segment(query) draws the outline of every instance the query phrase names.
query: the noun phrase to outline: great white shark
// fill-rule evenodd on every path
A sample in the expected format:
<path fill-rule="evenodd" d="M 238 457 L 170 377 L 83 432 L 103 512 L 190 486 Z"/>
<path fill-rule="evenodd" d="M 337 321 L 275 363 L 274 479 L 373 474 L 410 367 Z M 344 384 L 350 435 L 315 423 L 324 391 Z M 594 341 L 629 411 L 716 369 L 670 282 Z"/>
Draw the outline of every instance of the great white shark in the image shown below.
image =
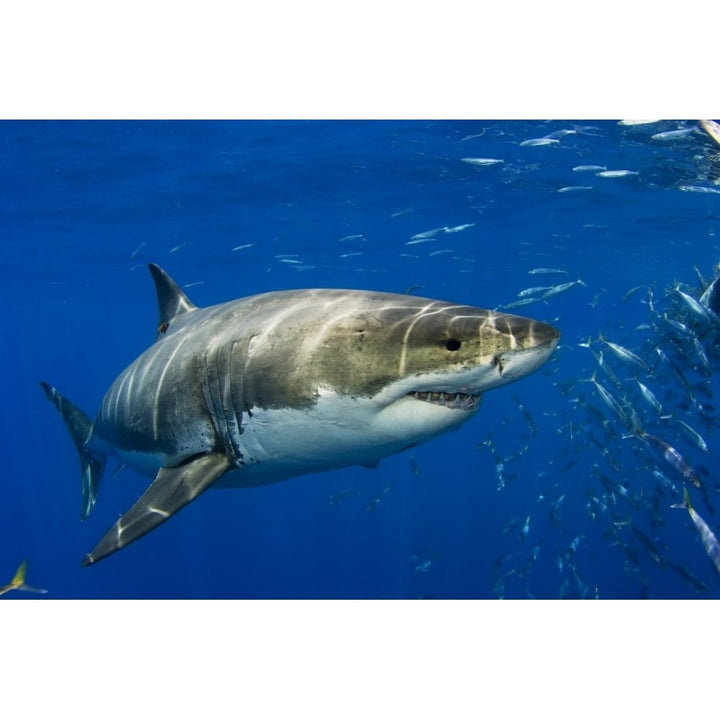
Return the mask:
<path fill-rule="evenodd" d="M 93 564 L 151 531 L 211 486 L 247 487 L 356 464 L 374 466 L 384 457 L 422 443 L 464 423 L 478 411 L 482 393 L 532 373 L 550 357 L 560 333 L 549 324 L 509 314 L 414 296 L 361 290 L 316 289 L 269 292 L 203 308 L 196 307 L 168 274 L 155 264 L 149 264 L 160 308 L 155 342 L 118 376 L 106 393 L 94 421 L 47 383 L 40 385 L 63 418 L 80 456 L 84 520 L 94 507 L 107 456 L 117 456 L 123 464 L 154 480 L 81 563 Z"/>

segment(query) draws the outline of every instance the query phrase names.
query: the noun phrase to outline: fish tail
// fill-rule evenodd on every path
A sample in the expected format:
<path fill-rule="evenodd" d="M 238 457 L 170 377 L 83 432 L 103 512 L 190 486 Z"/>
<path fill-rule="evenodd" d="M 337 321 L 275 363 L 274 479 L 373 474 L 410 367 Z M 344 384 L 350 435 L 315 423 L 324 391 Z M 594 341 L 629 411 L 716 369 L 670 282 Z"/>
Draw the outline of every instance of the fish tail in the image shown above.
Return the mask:
<path fill-rule="evenodd" d="M 672 508 L 681 509 L 685 509 L 689 511 L 689 512 L 693 511 L 693 506 L 692 506 L 687 488 L 683 488 L 683 502 L 671 505 Z"/>
<path fill-rule="evenodd" d="M 683 507 L 689 511 L 693 509 L 687 488 L 683 488 L 683 504 L 682 502 Z"/>
<path fill-rule="evenodd" d="M 633 411 L 631 415 L 632 429 L 633 427 L 633 434 L 638 437 L 642 438 L 645 434 L 642 424 L 638 415 Z"/>
<path fill-rule="evenodd" d="M 86 443 L 91 434 L 92 423 L 88 416 L 63 396 L 53 387 L 41 381 L 41 385 L 46 396 L 53 404 L 61 416 L 66 426 L 80 457 L 81 469 L 81 478 L 83 502 L 81 515 L 81 519 L 85 519 L 91 512 L 95 504 L 100 483 L 105 468 L 105 457 L 92 452 L 86 447 Z"/>
<path fill-rule="evenodd" d="M 26 574 L 27 566 L 27 560 L 24 560 L 21 564 L 11 581 L 10 584 L 11 587 L 16 588 L 24 584 Z"/>

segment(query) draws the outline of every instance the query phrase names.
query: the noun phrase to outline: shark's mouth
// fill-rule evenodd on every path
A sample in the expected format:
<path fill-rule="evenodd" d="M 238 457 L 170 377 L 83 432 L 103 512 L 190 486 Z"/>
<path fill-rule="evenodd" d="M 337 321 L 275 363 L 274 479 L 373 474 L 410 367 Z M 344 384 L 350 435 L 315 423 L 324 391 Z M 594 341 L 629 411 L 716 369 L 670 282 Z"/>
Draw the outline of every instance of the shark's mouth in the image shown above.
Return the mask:
<path fill-rule="evenodd" d="M 472 394 L 466 393 L 435 392 L 431 391 L 424 392 L 418 391 L 413 391 L 407 394 L 414 398 L 436 405 L 453 409 L 458 409 L 468 411 L 475 410 L 479 405 L 483 394 L 479 393 Z"/>

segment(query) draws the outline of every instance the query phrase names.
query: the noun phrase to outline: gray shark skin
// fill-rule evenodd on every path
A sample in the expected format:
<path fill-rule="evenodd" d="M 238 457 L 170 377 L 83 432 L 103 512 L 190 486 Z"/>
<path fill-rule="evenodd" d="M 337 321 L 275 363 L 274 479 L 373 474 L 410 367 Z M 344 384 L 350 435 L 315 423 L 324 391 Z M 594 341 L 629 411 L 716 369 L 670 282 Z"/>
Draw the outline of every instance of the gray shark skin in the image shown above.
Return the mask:
<path fill-rule="evenodd" d="M 160 310 L 156 341 L 119 375 L 107 391 L 94 422 L 50 385 L 41 382 L 44 392 L 62 416 L 80 456 L 83 498 L 82 519 L 88 517 L 94 505 L 108 455 L 117 456 L 122 463 L 154 480 L 136 503 L 115 523 L 81 564 L 90 565 L 136 540 L 178 511 L 210 486 L 239 487 L 267 484 L 296 476 L 358 464 L 374 467 L 381 459 L 456 428 L 478 412 L 481 393 L 528 375 L 545 363 L 558 343 L 559 332 L 548 324 L 498 312 L 407 295 L 355 290 L 321 289 L 271 292 L 198 309 L 160 267 L 150 264 Z"/>

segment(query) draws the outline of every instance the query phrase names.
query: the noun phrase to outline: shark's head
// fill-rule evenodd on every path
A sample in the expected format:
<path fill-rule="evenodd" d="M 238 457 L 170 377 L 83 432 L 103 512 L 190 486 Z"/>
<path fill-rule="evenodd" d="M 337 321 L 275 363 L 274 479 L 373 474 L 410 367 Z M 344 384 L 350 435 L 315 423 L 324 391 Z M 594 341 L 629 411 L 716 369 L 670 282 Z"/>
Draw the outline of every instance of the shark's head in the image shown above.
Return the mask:
<path fill-rule="evenodd" d="M 548 359 L 558 343 L 559 333 L 553 326 L 525 318 L 472 307 L 424 299 L 402 297 L 396 308 L 386 301 L 376 312 L 367 312 L 353 318 L 353 332 L 339 332 L 336 326 L 331 343 L 342 345 L 344 389 L 358 396 L 371 393 L 379 411 L 375 423 L 397 432 L 431 436 L 461 424 L 478 410 L 482 393 L 514 381 L 533 372 Z"/>
<path fill-rule="evenodd" d="M 327 405 L 334 417 L 344 417 L 335 409 L 339 403 L 347 403 L 347 422 L 370 425 L 379 439 L 386 438 L 388 443 L 413 445 L 459 425 L 476 412 L 483 392 L 526 376 L 542 365 L 550 356 L 559 339 L 559 332 L 550 325 L 521 317 L 472 307 L 410 296 L 359 291 L 324 291 L 311 291 L 296 303 L 296 317 L 284 317 L 283 330 L 286 344 L 291 333 L 296 335 L 293 352 L 283 359 L 283 371 L 274 375 L 272 385 L 255 386 L 259 407 L 308 407 Z M 257 347 L 250 350 L 250 365 L 258 368 L 264 351 L 276 344 L 258 337 Z M 366 410 L 363 414 L 350 409 L 361 405 Z"/>

